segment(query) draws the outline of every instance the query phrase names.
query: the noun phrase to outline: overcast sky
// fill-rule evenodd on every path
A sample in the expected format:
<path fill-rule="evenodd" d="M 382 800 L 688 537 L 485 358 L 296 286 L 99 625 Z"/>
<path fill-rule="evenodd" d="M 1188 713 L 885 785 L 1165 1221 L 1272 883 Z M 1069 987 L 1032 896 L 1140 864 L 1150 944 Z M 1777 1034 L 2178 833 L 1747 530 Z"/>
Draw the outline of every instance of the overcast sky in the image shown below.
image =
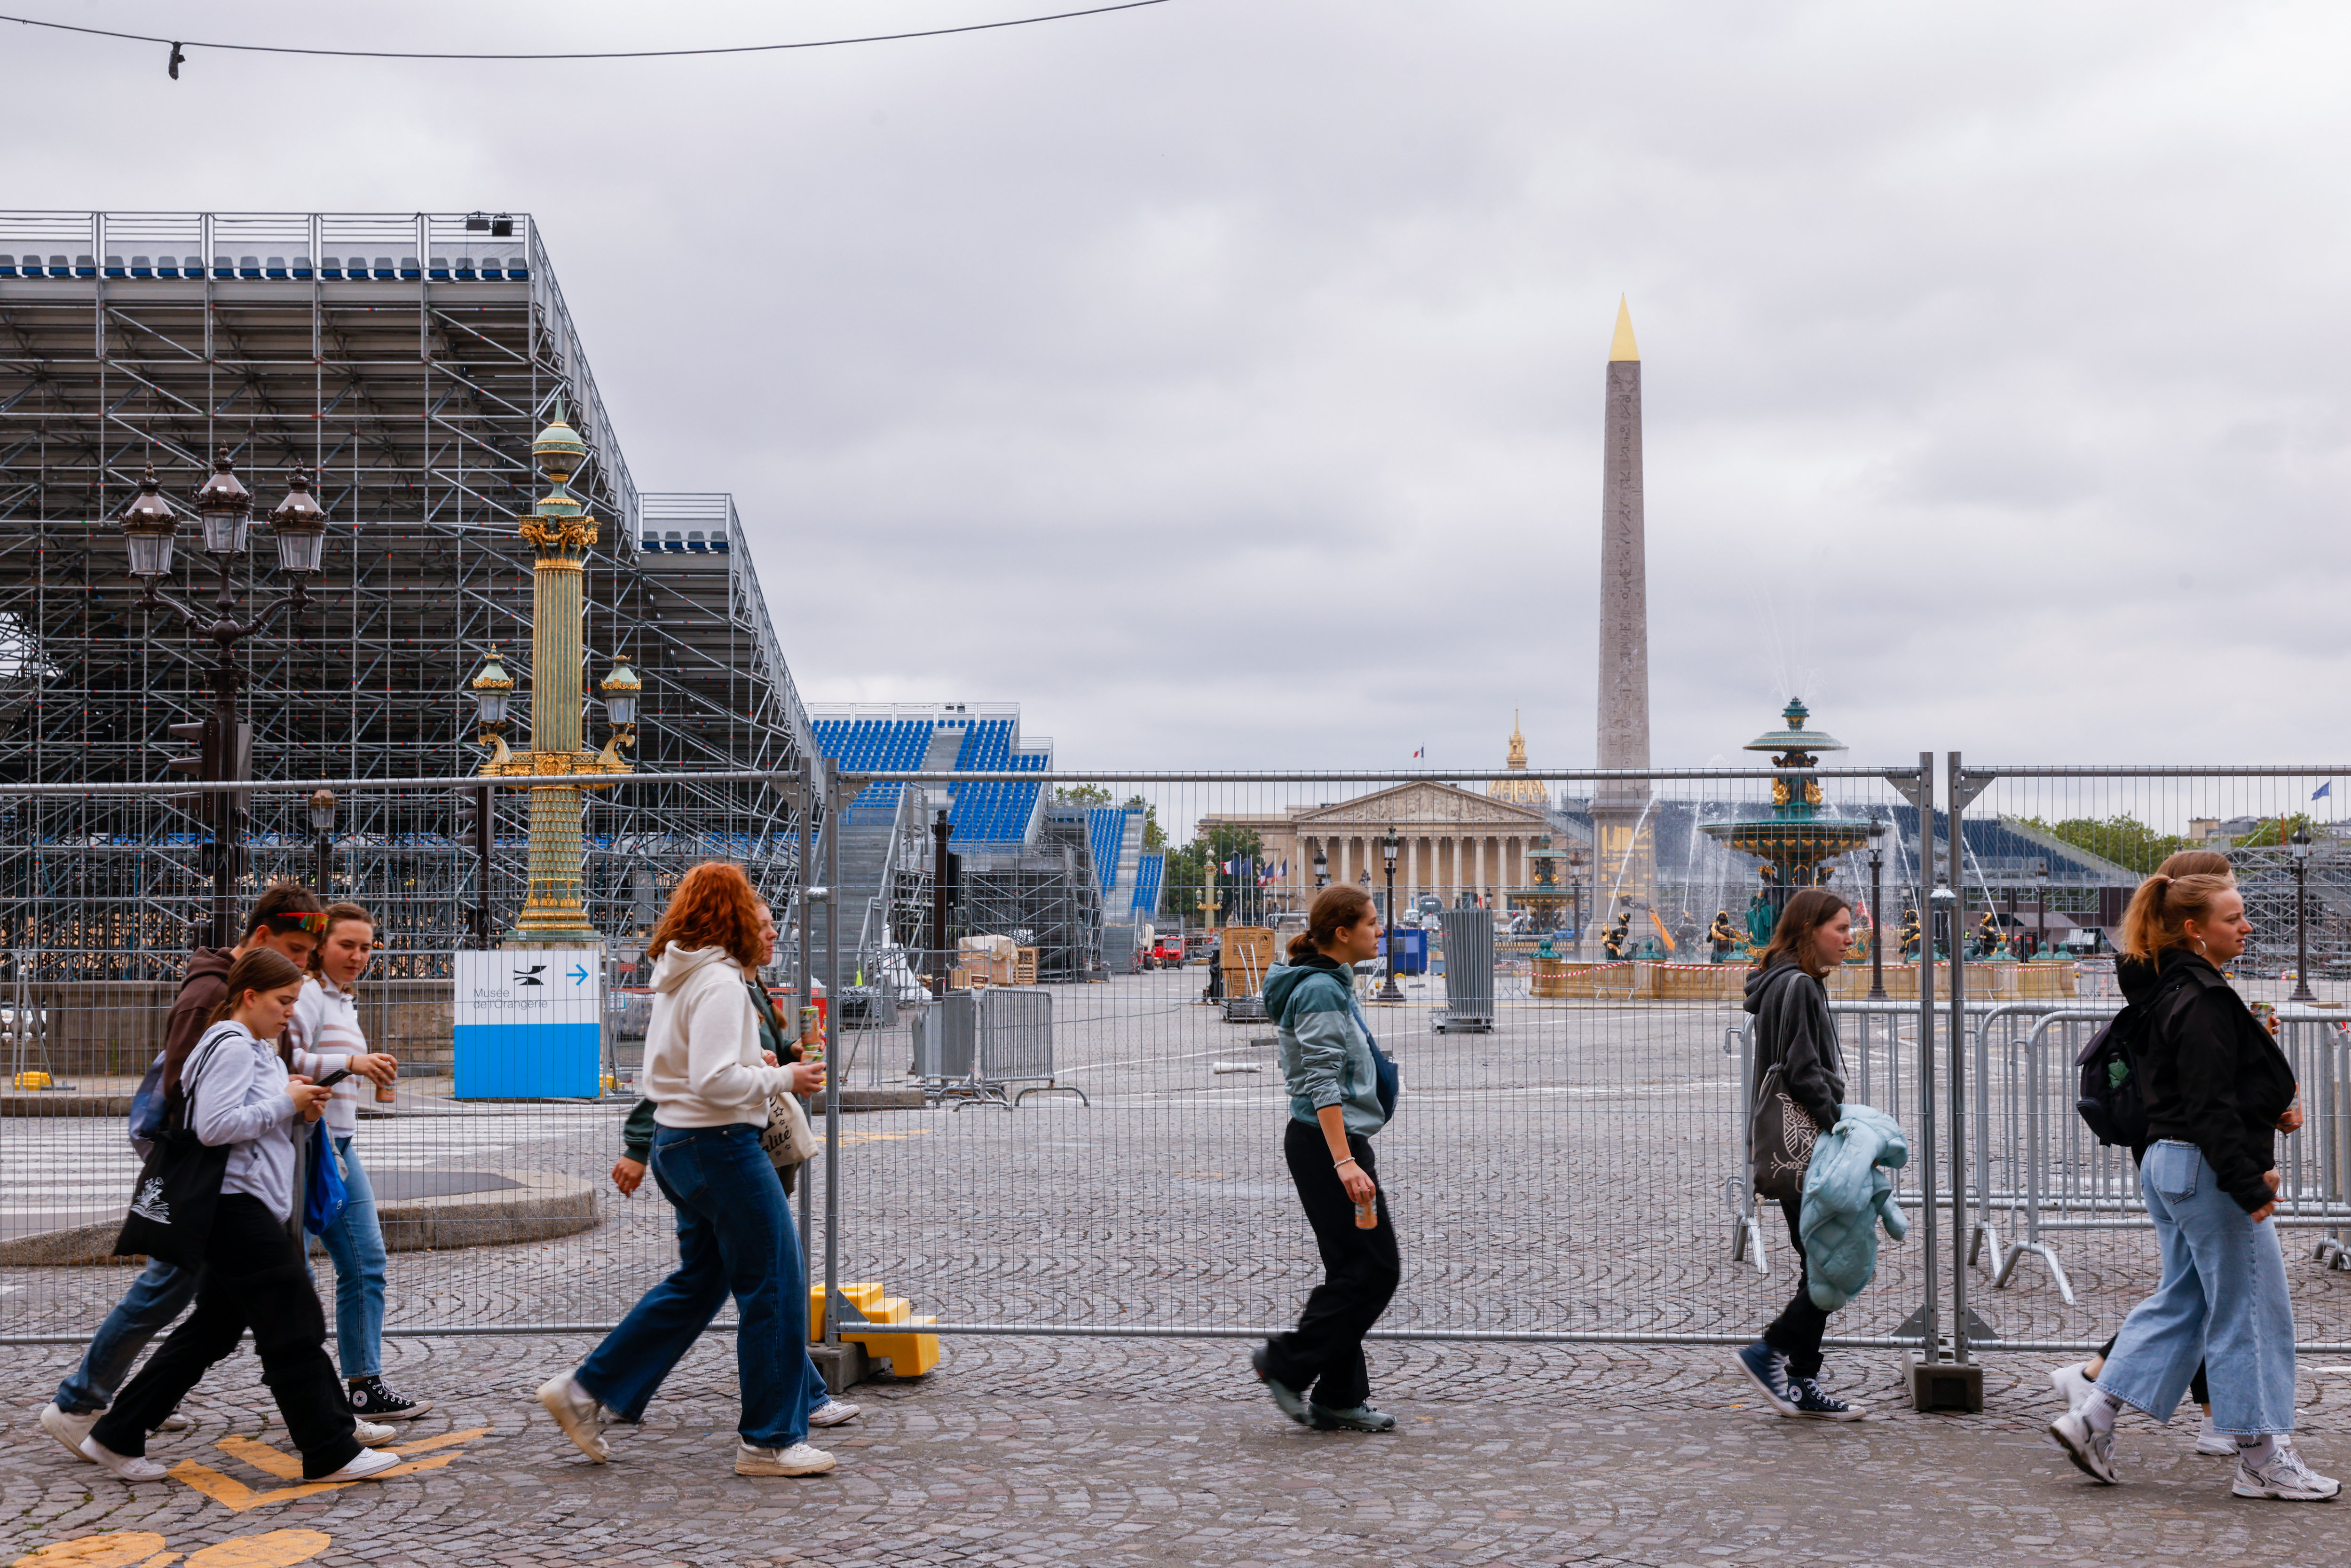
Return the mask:
<path fill-rule="evenodd" d="M 0 26 L 10 145 L 0 200 L 12 207 L 531 211 L 538 218 L 640 487 L 736 493 L 788 656 L 809 699 L 1017 701 L 1069 767 L 1305 767 L 1499 764 L 1516 706 L 1538 767 L 1592 762 L 1602 392 L 1616 299 L 1628 296 L 1645 361 L 1654 758 L 1664 766 L 1731 757 L 1794 690 L 1867 762 L 1957 747 L 1983 761 L 2315 761 L 2345 751 L 2346 239 L 2351 13 L 2337 4 L 1571 5 L 1555 0 L 1174 0 L 1118 15 L 957 37 L 716 60 L 506 66 L 307 61 L 196 50 L 174 84 L 159 49 Z M 129 30 L 349 47 L 677 47 L 944 25 L 1059 9 L 1029 0 L 644 5 L 424 1 L 397 8 L 23 0 L 27 14 Z"/>

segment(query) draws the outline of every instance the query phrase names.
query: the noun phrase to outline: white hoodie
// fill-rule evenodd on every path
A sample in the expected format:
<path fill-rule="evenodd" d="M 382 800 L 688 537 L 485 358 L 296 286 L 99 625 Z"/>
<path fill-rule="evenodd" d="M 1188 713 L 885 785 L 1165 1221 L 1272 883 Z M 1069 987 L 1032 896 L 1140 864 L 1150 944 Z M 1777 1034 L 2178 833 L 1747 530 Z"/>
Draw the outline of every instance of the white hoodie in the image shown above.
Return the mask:
<path fill-rule="evenodd" d="M 766 1127 L 768 1096 L 791 1082 L 790 1066 L 766 1067 L 744 969 L 721 948 L 682 949 L 672 945 L 660 954 L 652 975 L 653 1001 L 643 1062 L 643 1092 L 656 1103 L 654 1119 L 659 1125 L 686 1128 L 743 1124 Z"/>

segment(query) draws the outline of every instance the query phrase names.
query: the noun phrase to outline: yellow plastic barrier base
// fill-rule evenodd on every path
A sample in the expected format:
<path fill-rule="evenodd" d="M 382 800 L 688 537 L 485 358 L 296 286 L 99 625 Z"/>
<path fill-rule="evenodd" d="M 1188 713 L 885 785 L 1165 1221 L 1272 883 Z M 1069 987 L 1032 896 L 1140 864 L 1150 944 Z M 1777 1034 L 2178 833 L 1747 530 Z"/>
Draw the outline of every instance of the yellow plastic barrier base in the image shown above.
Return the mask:
<path fill-rule="evenodd" d="M 889 1361 L 893 1376 L 904 1378 L 922 1376 L 936 1366 L 940 1355 L 938 1336 L 931 1334 L 883 1333 L 872 1330 L 844 1331 L 839 1337 L 862 1343 L 869 1357 Z M 869 1319 L 877 1323 L 910 1326 L 936 1322 L 935 1315 L 914 1316 L 904 1298 L 885 1298 L 877 1309 L 868 1310 Z"/>
<path fill-rule="evenodd" d="M 840 1289 L 844 1298 L 871 1318 L 884 1298 L 884 1286 L 879 1282 L 843 1283 Z M 825 1333 L 826 1293 L 823 1285 L 814 1285 L 810 1291 L 809 1320 L 811 1343 L 822 1341 Z"/>
<path fill-rule="evenodd" d="M 13 1084 L 15 1088 L 24 1091 L 45 1091 L 51 1088 L 53 1082 L 50 1075 L 44 1071 L 21 1071 L 14 1076 Z"/>

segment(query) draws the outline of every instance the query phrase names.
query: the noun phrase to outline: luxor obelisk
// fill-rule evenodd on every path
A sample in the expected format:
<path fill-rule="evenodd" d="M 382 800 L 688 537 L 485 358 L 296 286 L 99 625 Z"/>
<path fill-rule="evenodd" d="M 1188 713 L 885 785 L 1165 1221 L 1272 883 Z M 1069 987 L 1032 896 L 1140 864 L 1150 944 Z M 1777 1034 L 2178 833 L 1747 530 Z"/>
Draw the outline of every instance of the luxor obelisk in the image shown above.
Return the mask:
<path fill-rule="evenodd" d="M 1626 303 L 1622 298 L 1607 365 L 1602 513 L 1596 766 L 1602 769 L 1646 769 L 1650 765 L 1642 431 L 1641 364 Z M 1599 782 L 1593 796 L 1595 917 L 1608 923 L 1631 909 L 1634 943 L 1644 937 L 1655 890 L 1651 834 L 1643 818 L 1651 793 L 1647 780 Z"/>

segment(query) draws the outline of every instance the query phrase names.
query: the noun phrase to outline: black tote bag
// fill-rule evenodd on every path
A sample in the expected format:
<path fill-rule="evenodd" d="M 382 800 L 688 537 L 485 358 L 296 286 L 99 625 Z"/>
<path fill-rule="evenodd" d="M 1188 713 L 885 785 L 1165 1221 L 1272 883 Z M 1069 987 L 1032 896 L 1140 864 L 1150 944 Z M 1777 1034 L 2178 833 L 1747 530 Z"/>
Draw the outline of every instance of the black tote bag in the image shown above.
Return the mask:
<path fill-rule="evenodd" d="M 202 1265 L 232 1145 L 205 1145 L 186 1124 L 196 1076 L 220 1042 L 214 1040 L 189 1071 L 184 1071 L 181 1111 L 155 1137 L 141 1172 L 126 1219 L 113 1249 L 116 1256 L 148 1255 L 192 1270 Z"/>
<path fill-rule="evenodd" d="M 1758 1197 L 1775 1201 L 1800 1200 L 1813 1150 L 1821 1131 L 1809 1113 L 1787 1092 L 1781 1064 L 1773 1063 L 1764 1074 L 1750 1117 L 1750 1145 L 1753 1187 Z"/>

